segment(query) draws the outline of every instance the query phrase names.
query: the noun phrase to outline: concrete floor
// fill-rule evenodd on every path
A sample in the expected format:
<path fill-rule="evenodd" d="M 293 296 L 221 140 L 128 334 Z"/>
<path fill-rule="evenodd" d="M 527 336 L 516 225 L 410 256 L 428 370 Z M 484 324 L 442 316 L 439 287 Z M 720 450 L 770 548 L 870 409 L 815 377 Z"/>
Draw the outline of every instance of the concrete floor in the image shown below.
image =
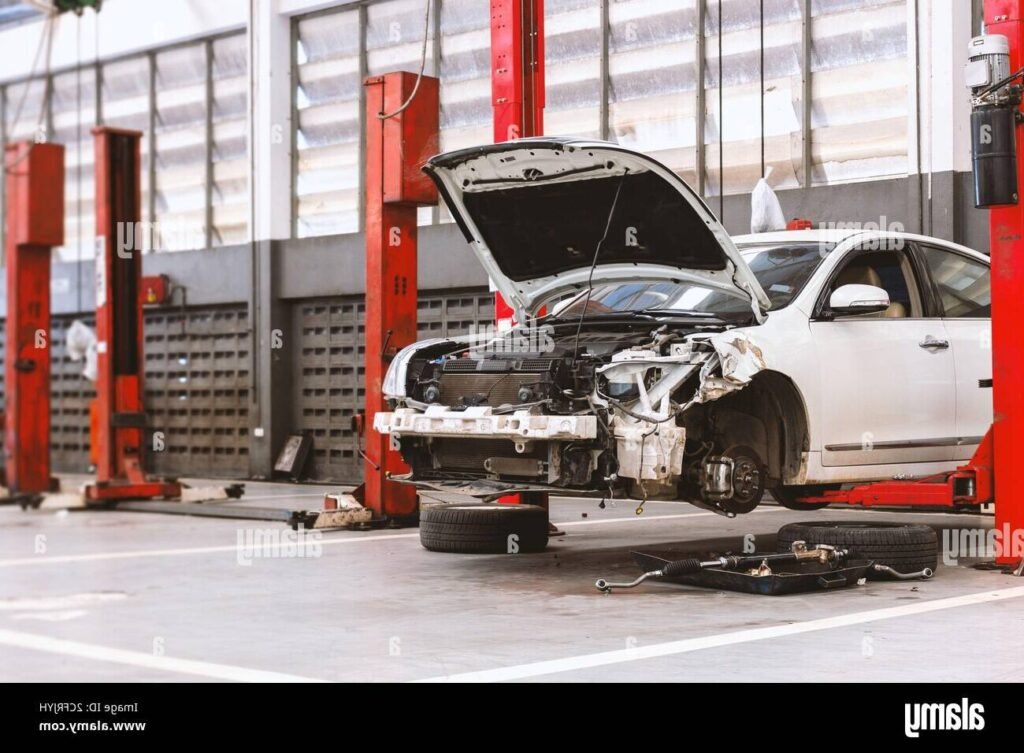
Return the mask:
<path fill-rule="evenodd" d="M 407 681 L 426 679 L 600 681 L 1011 681 L 1024 676 L 1024 652 L 1018 651 L 1024 622 L 1024 580 L 961 565 L 942 567 L 930 582 L 876 582 L 843 591 L 771 598 L 656 584 L 604 596 L 593 588 L 595 578 L 632 579 L 637 573 L 627 554 L 631 550 L 740 548 L 741 536 L 754 533 L 760 550 L 772 548 L 774 532 L 784 523 L 804 519 L 912 520 L 942 527 L 992 527 L 992 517 L 841 511 L 795 513 L 767 504 L 751 515 L 729 520 L 681 503 L 650 503 L 642 517 L 626 501 L 600 511 L 595 501 L 554 500 L 551 518 L 569 534 L 554 540 L 543 555 L 471 556 L 430 553 L 420 547 L 416 529 L 326 533 L 304 556 L 247 558 L 237 544 L 257 531 L 275 537 L 288 530 L 282 524 L 133 513 L 32 511 L 0 507 L 0 681 L 142 681 L 251 680 Z M 248 483 L 246 504 L 316 509 L 326 487 Z"/>

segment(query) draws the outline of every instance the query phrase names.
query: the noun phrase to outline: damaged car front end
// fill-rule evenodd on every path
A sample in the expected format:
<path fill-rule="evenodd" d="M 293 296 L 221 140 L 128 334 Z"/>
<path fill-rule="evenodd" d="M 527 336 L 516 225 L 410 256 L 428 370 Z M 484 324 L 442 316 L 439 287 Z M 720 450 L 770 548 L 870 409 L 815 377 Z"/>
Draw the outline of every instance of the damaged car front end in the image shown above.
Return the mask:
<path fill-rule="evenodd" d="M 768 365 L 755 333 L 771 303 L 743 257 L 702 201 L 671 171 L 643 155 L 608 144 L 559 139 L 530 139 L 440 155 L 425 166 L 466 238 L 521 324 L 506 332 L 485 331 L 473 337 L 421 341 L 399 351 L 390 367 L 383 388 L 393 410 L 376 414 L 373 429 L 389 435 L 412 471 L 400 481 L 488 498 L 524 490 L 637 499 L 682 498 L 729 516 L 751 511 L 784 460 L 764 458 L 771 440 L 752 448 L 744 438 L 763 434 L 754 410 L 712 408 L 748 386 Z"/>
<path fill-rule="evenodd" d="M 759 350 L 742 332 L 708 332 L 704 321 L 691 332 L 676 322 L 669 333 L 665 324 L 653 330 L 625 321 L 587 329 L 578 353 L 571 350 L 576 338 L 571 326 L 553 326 L 555 352 L 473 356 L 472 344 L 453 340 L 410 346 L 396 356 L 405 379 L 388 394 L 397 407 L 376 417 L 375 430 L 389 434 L 413 472 L 403 479 L 423 487 L 493 497 L 518 491 L 556 491 L 563 494 L 594 494 L 641 499 L 679 496 L 735 515 L 756 507 L 767 479 L 761 478 L 762 459 L 737 447 L 717 447 L 713 430 L 708 435 L 700 406 L 742 388 L 764 365 Z"/>

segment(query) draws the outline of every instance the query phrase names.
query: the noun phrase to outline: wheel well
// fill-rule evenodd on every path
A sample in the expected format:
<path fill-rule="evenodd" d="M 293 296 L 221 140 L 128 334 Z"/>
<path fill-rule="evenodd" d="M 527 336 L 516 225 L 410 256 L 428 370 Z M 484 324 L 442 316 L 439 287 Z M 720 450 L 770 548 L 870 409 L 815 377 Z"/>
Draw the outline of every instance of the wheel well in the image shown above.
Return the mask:
<path fill-rule="evenodd" d="M 809 447 L 809 435 L 806 408 L 801 395 L 793 381 L 779 372 L 763 371 L 754 376 L 750 384 L 741 390 L 705 405 L 705 415 L 714 427 L 716 439 L 723 445 L 741 444 L 748 445 L 760 454 L 767 466 L 770 483 L 778 483 L 799 475 L 803 454 Z"/>

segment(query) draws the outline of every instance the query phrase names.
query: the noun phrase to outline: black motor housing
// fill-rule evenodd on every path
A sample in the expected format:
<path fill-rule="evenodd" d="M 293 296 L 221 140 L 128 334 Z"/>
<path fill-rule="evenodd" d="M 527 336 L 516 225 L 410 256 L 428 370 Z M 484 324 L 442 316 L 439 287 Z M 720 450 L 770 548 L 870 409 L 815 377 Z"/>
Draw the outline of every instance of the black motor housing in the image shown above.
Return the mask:
<path fill-rule="evenodd" d="M 971 116 L 971 128 L 975 198 L 975 207 L 980 208 L 1003 205 L 1015 205 L 1018 201 L 1016 139 L 1016 108 L 1008 105 L 994 105 L 973 109 Z"/>

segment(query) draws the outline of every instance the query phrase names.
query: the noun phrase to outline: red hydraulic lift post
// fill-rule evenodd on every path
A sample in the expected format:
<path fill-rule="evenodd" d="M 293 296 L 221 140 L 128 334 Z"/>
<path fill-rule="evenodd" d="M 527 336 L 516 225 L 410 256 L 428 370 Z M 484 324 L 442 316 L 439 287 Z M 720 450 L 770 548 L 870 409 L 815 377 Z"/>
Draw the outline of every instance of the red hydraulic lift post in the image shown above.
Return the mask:
<path fill-rule="evenodd" d="M 1024 451 L 1024 350 L 1021 345 L 1018 327 L 1024 316 L 1024 203 L 990 208 L 990 248 L 992 268 L 992 350 L 993 368 L 995 504 L 996 530 L 1004 544 L 996 562 L 1010 565 L 1020 558 L 1010 551 L 1014 532 L 1024 530 L 1024 484 L 1018 484 L 1016 470 L 1020 452 Z M 986 0 L 984 7 L 986 34 L 1004 34 L 1009 41 L 1011 71 L 1024 67 L 1024 0 Z M 1017 183 L 1024 186 L 1024 131 L 1019 120 L 1016 127 Z"/>
<path fill-rule="evenodd" d="M 545 100 L 544 67 L 544 0 L 491 0 L 491 70 L 494 142 L 498 143 L 514 139 L 543 135 L 543 119 Z M 495 292 L 495 320 L 499 324 L 513 319 L 513 309 Z"/>
<path fill-rule="evenodd" d="M 491 71 L 494 143 L 498 143 L 518 138 L 542 136 L 545 99 L 544 68 L 544 0 L 491 0 Z M 498 292 L 494 293 L 496 324 L 511 323 L 515 313 Z M 524 495 L 516 494 L 503 496 L 500 501 L 506 504 L 515 504 L 529 500 L 538 502 L 547 507 L 547 495 L 531 495 L 524 500 Z"/>
<path fill-rule="evenodd" d="M 398 452 L 390 447 L 390 437 L 372 430 L 375 413 L 385 409 L 382 384 L 389 364 L 399 350 L 417 340 L 417 207 L 437 204 L 436 188 L 420 167 L 439 150 L 439 79 L 422 75 L 417 86 L 417 75 L 405 72 L 395 72 L 365 80 L 367 137 L 365 223 L 366 253 L 365 356 L 365 406 L 362 424 L 365 429 L 364 480 L 361 495 L 364 506 L 372 510 L 375 519 L 392 521 L 415 517 L 418 509 L 415 488 L 388 480 L 390 475 L 408 472 Z"/>
<path fill-rule="evenodd" d="M 96 248 L 97 413 L 98 439 L 96 482 L 86 486 L 86 499 L 91 502 L 180 497 L 180 483 L 148 479 L 144 470 L 146 421 L 143 402 L 144 358 L 143 316 L 139 292 L 141 284 L 141 247 L 123 248 L 123 238 L 142 238 L 141 232 L 128 233 L 126 224 L 140 222 L 141 193 L 140 150 L 141 132 L 104 127 L 94 129 Z"/>
<path fill-rule="evenodd" d="M 1014 545 L 1024 530 L 1024 490 L 1017 489 L 1015 467 L 1018 453 L 1024 443 L 1024 355 L 1017 336 L 1017 323 L 1024 314 L 1024 206 L 1013 192 L 1011 200 L 1003 201 L 1003 194 L 987 195 L 983 203 L 978 193 L 976 199 L 979 206 L 989 206 L 992 310 L 993 423 L 969 462 L 953 471 L 914 481 L 894 481 L 866 484 L 801 499 L 805 502 L 833 502 L 866 506 L 937 507 L 965 509 L 995 502 L 996 563 L 1013 566 L 1022 560 Z M 1004 36 L 1008 41 L 1010 71 L 1024 69 L 1024 0 L 985 0 L 985 34 Z M 1019 103 L 1012 125 L 1017 156 L 1024 153 L 1024 134 Z M 1024 185 L 1024 161 L 1016 160 L 1015 186 Z M 975 187 L 979 178 L 975 164 Z"/>
<path fill-rule="evenodd" d="M 50 295 L 51 249 L 64 243 L 64 147 L 59 144 L 20 142 L 7 145 L 5 153 L 7 212 L 6 265 L 7 303 L 5 358 L 5 483 L 13 499 L 43 494 L 55 487 L 50 474 Z"/>

